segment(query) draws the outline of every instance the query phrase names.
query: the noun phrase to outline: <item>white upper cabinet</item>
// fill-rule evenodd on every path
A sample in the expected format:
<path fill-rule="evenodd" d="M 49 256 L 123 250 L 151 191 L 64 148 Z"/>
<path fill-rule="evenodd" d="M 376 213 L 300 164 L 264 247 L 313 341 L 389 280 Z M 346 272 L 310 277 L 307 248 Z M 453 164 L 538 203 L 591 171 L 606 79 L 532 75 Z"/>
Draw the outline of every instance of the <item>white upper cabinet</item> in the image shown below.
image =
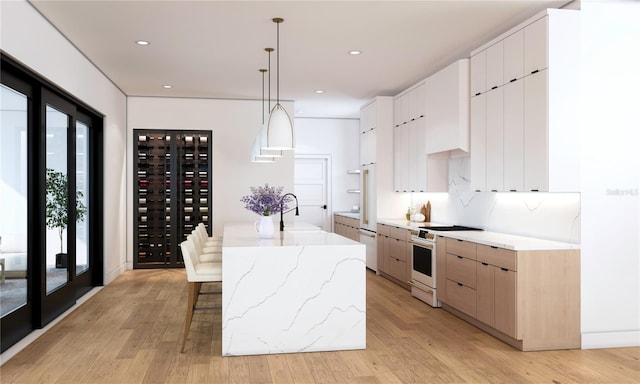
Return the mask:
<path fill-rule="evenodd" d="M 524 76 L 524 30 L 520 30 L 505 38 L 504 43 L 504 63 L 503 84 L 516 81 Z"/>
<path fill-rule="evenodd" d="M 578 63 L 580 56 L 579 11 L 549 9 L 491 41 L 471 54 L 472 66 L 470 84 L 474 87 L 486 80 L 486 91 L 472 93 L 471 106 L 471 183 L 473 190 L 575 192 L 580 190 L 579 168 L 575 159 L 581 153 L 576 145 L 579 123 L 579 78 Z M 486 74 L 480 73 L 482 54 L 486 55 Z M 501 55 L 503 66 L 498 62 Z"/>
<path fill-rule="evenodd" d="M 360 117 L 360 165 L 372 164 L 376 162 L 376 144 L 377 142 L 376 137 L 377 115 L 376 103 L 374 102 L 366 105 L 361 108 Z"/>
<path fill-rule="evenodd" d="M 491 191 L 500 191 L 504 190 L 503 176 L 504 162 L 504 138 L 504 120 L 503 87 L 491 90 L 486 93 L 486 183 L 486 188 Z"/>
<path fill-rule="evenodd" d="M 426 153 L 430 154 L 447 151 L 456 150 L 469 151 L 469 59 L 463 59 L 455 62 L 425 80 L 426 92 L 425 96 L 426 108 Z"/>
<path fill-rule="evenodd" d="M 524 141 L 525 145 L 524 152 L 524 191 L 546 191 L 549 189 L 548 180 L 548 168 L 549 164 L 547 152 L 548 144 L 548 132 L 547 125 L 548 107 L 547 70 L 542 70 L 525 78 L 524 85 Z"/>
<path fill-rule="evenodd" d="M 430 167 L 426 151 L 427 137 L 427 124 L 433 113 L 427 101 L 428 93 L 425 82 L 422 82 L 395 97 L 394 102 L 394 162 L 393 166 L 394 172 L 394 192 L 408 192 L 447 191 L 446 174 L 446 163 L 443 170 L 435 169 L 430 173 L 429 169 L 441 166 L 444 162 L 434 162 Z"/>
<path fill-rule="evenodd" d="M 504 97 L 504 139 L 504 191 L 524 191 L 524 81 L 516 81 L 508 83 L 503 87 Z"/>
<path fill-rule="evenodd" d="M 543 69 L 548 68 L 548 17 L 544 17 L 524 27 L 524 72 L 526 75 L 534 73 Z M 579 44 L 579 41 L 575 41 L 574 44 Z M 562 36 L 553 36 L 556 37 L 562 38 Z"/>
<path fill-rule="evenodd" d="M 477 96 L 485 92 L 487 88 L 486 77 L 487 64 L 486 59 L 486 49 L 471 56 L 470 63 L 470 97 Z"/>
<path fill-rule="evenodd" d="M 486 51 L 486 80 L 487 90 L 495 89 L 504 84 L 503 80 L 504 62 L 504 44 L 502 40 L 490 46 Z"/>
<path fill-rule="evenodd" d="M 409 124 L 403 124 L 394 128 L 394 190 L 397 192 L 409 192 L 409 159 L 408 155 L 409 139 Z"/>

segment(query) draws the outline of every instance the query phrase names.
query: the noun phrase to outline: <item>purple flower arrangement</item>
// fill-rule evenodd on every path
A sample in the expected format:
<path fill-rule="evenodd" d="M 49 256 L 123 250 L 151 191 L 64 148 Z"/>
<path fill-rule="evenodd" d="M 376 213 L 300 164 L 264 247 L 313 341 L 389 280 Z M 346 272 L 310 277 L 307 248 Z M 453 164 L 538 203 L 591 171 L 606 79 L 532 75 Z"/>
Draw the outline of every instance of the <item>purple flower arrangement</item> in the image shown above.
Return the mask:
<path fill-rule="evenodd" d="M 243 196 L 240 201 L 245 203 L 245 208 L 261 216 L 270 216 L 270 215 L 281 212 L 281 203 L 283 203 L 282 208 L 285 211 L 289 209 L 287 203 L 291 202 L 291 197 L 287 195 L 283 202 L 282 194 L 283 187 L 269 187 L 268 183 L 263 187 L 249 187 L 252 193 L 251 195 Z"/>

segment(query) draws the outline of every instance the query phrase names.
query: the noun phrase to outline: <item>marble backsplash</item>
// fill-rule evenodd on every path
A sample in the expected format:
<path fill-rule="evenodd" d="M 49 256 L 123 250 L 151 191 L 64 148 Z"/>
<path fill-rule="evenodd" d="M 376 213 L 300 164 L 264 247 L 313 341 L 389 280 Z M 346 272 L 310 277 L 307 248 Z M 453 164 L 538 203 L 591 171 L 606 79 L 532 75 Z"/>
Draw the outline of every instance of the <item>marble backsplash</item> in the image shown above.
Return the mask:
<path fill-rule="evenodd" d="M 420 206 L 430 200 L 432 208 L 432 221 L 447 224 L 456 224 L 482 228 L 486 230 L 565 242 L 580 243 L 580 223 L 581 217 L 579 193 L 510 192 L 499 193 L 493 192 L 473 192 L 470 188 L 470 157 L 449 158 L 449 193 L 431 193 L 413 194 L 411 199 L 412 206 Z"/>

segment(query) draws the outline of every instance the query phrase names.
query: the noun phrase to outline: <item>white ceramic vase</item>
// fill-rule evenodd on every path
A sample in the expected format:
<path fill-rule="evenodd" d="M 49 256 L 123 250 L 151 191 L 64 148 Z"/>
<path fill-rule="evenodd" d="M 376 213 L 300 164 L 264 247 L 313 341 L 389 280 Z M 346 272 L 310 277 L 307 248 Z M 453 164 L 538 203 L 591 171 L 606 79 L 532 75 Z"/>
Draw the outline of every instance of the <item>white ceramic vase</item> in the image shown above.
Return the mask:
<path fill-rule="evenodd" d="M 260 221 L 255 221 L 255 228 L 257 233 L 258 233 L 260 238 L 264 239 L 268 239 L 273 238 L 274 234 L 274 225 L 273 220 L 271 216 L 262 216 Z"/>

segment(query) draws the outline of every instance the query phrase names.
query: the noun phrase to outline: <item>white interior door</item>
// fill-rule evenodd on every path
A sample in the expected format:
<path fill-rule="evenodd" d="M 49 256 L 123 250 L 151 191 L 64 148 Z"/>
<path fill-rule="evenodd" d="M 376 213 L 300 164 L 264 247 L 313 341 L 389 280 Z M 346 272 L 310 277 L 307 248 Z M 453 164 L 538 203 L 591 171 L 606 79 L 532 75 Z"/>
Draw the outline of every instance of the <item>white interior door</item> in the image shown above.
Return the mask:
<path fill-rule="evenodd" d="M 327 155 L 307 156 L 300 155 L 295 157 L 294 166 L 294 192 L 298 199 L 300 216 L 296 217 L 296 221 L 311 224 L 320 227 L 327 232 L 331 232 L 329 189 L 330 171 L 329 163 L 331 158 Z"/>

